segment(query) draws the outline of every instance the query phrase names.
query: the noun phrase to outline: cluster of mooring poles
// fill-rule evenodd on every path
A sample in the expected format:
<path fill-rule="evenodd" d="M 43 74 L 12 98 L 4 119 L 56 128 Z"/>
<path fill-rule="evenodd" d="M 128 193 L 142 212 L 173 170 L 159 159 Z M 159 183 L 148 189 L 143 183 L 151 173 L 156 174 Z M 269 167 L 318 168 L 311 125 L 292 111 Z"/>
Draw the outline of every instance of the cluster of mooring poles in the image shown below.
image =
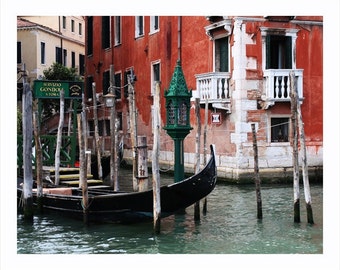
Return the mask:
<path fill-rule="evenodd" d="M 190 103 L 191 93 L 187 88 L 180 62 L 178 59 L 169 88 L 165 93 L 167 112 L 167 122 L 164 128 L 173 139 L 175 147 L 174 156 L 174 183 L 184 180 L 184 152 L 183 141 L 192 128 L 190 124 Z M 28 83 L 24 81 L 23 102 L 23 127 L 24 143 L 23 147 L 24 161 L 24 218 L 33 220 L 33 203 L 32 188 L 33 184 L 32 167 L 32 126 L 34 127 L 34 135 L 36 150 L 36 161 L 38 205 L 42 209 L 42 167 L 42 151 L 39 132 L 39 125 L 38 112 L 32 113 L 32 92 Z M 137 136 L 136 111 L 134 84 L 135 77 L 132 71 L 128 78 L 129 108 L 130 114 L 131 139 L 133 154 L 133 191 L 145 191 L 148 187 L 147 146 L 146 136 Z M 153 133 L 152 168 L 152 181 L 154 204 L 154 231 L 159 234 L 161 219 L 160 177 L 159 162 L 161 117 L 160 116 L 160 83 L 156 81 L 153 108 Z M 88 198 L 87 175 L 91 168 L 91 153 L 88 149 L 86 131 L 87 127 L 84 93 L 82 93 L 82 112 L 74 117 L 78 127 L 79 160 L 80 171 L 79 186 L 82 190 L 83 222 L 88 224 Z M 119 191 L 118 172 L 119 157 L 118 135 L 118 124 L 115 107 L 114 68 L 111 64 L 110 69 L 110 84 L 108 94 L 104 95 L 105 106 L 110 109 L 110 134 L 111 138 L 110 159 L 110 185 L 115 191 Z M 59 185 L 60 181 L 59 171 L 60 163 L 60 155 L 62 139 L 62 128 L 64 124 L 64 91 L 62 88 L 59 93 L 60 103 L 60 114 L 55 155 L 55 185 Z M 98 169 L 98 176 L 101 180 L 103 176 L 101 161 L 101 143 L 98 130 L 98 122 L 96 96 L 96 83 L 92 84 L 95 137 L 94 143 Z M 196 99 L 196 119 L 198 127 L 196 138 L 196 155 L 195 174 L 200 171 L 200 141 L 201 133 L 200 100 Z M 207 160 L 206 142 L 207 133 L 208 107 L 206 102 L 205 111 L 204 142 L 204 164 Z M 195 220 L 199 220 L 199 200 L 195 205 Z M 206 197 L 202 212 L 206 212 Z M 32 114 L 34 122 L 32 125 Z"/>
<path fill-rule="evenodd" d="M 305 144 L 304 127 L 298 94 L 295 82 L 296 78 L 294 72 L 290 72 L 289 80 L 290 80 L 291 115 L 292 127 L 293 149 L 293 180 L 294 202 L 294 223 L 301 223 L 300 212 L 300 197 L 299 174 L 299 151 L 298 147 L 299 139 L 300 138 L 302 169 L 303 181 L 307 215 L 307 223 L 314 224 L 313 218 L 311 196 L 308 175 L 308 170 L 306 148 Z M 263 219 L 262 209 L 261 188 L 261 181 L 259 176 L 258 159 L 257 139 L 256 138 L 255 124 L 251 124 L 253 139 L 254 163 L 254 174 L 257 208 L 257 219 Z"/>

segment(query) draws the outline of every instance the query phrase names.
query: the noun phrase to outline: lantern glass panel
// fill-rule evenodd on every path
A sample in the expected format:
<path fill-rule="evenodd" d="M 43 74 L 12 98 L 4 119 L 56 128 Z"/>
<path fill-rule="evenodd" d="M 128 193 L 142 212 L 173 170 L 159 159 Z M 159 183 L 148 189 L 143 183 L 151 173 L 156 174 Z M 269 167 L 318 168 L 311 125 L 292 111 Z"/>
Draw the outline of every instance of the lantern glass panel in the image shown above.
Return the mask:
<path fill-rule="evenodd" d="M 186 102 L 182 101 L 180 104 L 179 109 L 178 125 L 185 126 L 188 124 L 187 121 L 188 120 L 187 115 L 187 106 Z"/>
<path fill-rule="evenodd" d="M 171 100 L 170 100 L 167 107 L 168 117 L 168 124 L 170 125 L 174 125 L 175 123 L 175 109 L 173 104 Z"/>

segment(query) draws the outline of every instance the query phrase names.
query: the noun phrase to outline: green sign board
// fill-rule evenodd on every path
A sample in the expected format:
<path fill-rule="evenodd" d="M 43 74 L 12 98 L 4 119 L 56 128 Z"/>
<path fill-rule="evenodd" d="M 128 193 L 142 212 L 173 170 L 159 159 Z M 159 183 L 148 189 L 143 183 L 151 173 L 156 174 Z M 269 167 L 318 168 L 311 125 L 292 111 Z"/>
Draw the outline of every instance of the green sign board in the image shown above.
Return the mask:
<path fill-rule="evenodd" d="M 34 92 L 35 98 L 47 98 L 51 99 L 56 98 L 60 99 L 60 92 L 63 88 L 64 91 L 64 95 L 65 99 L 80 99 L 82 98 L 83 88 L 83 82 L 79 82 L 59 81 L 43 81 L 38 80 L 34 81 Z"/>

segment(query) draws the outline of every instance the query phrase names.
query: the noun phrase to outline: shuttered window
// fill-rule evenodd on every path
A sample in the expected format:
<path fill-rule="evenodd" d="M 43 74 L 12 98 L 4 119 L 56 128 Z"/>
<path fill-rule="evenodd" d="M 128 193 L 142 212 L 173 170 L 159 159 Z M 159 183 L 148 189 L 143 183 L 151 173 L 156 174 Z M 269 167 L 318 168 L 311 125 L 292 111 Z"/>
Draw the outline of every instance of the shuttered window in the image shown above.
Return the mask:
<path fill-rule="evenodd" d="M 216 39 L 215 42 L 215 71 L 218 72 L 229 72 L 229 41 L 228 37 L 223 37 L 225 38 Z"/>
<path fill-rule="evenodd" d="M 88 56 L 93 54 L 93 18 L 94 17 L 90 16 L 87 21 L 87 53 Z"/>
<path fill-rule="evenodd" d="M 292 69 L 292 39 L 290 36 L 272 35 L 267 35 L 266 38 L 266 69 Z"/>
<path fill-rule="evenodd" d="M 102 19 L 102 49 L 105 49 L 110 48 L 110 16 L 103 16 Z"/>

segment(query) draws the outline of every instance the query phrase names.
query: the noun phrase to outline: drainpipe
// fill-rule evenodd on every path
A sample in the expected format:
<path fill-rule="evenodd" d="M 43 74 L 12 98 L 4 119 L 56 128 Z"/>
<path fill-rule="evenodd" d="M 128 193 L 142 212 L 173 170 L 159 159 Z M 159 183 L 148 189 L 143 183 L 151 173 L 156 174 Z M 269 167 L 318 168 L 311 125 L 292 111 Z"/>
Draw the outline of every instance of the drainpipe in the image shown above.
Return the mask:
<path fill-rule="evenodd" d="M 178 60 L 181 60 L 181 28 L 182 18 L 180 15 L 178 18 Z"/>

